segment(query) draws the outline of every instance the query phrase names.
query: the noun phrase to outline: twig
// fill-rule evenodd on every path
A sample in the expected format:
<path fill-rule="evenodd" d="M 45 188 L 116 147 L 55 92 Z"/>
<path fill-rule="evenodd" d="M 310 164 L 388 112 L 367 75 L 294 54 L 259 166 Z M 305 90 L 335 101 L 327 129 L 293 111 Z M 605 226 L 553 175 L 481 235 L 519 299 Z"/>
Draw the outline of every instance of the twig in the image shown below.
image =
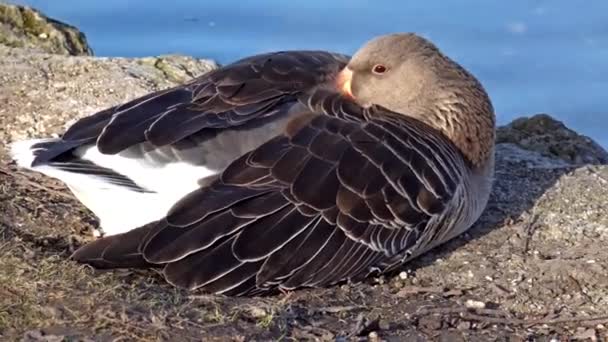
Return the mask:
<path fill-rule="evenodd" d="M 400 297 L 404 297 L 409 295 L 425 293 L 441 293 L 445 292 L 445 288 L 437 286 L 438 287 L 428 287 L 412 286 L 408 286 L 401 289 L 397 292 L 396 296 Z"/>
<path fill-rule="evenodd" d="M 524 247 L 524 259 L 525 259 L 530 248 L 530 243 L 533 235 L 536 229 L 537 222 L 539 217 L 538 214 L 534 213 L 534 212 L 530 214 L 532 215 L 525 228 L 526 235 Z"/>
<path fill-rule="evenodd" d="M 397 297 L 406 297 L 410 295 L 431 293 L 432 294 L 438 294 L 444 297 L 460 296 L 464 294 L 464 292 L 469 290 L 472 288 L 453 289 L 449 290 L 444 287 L 430 287 L 410 286 L 406 286 L 399 290 L 396 294 Z"/>
<path fill-rule="evenodd" d="M 365 309 L 368 307 L 364 306 L 332 306 L 330 307 L 325 307 L 314 309 L 315 312 L 324 313 L 338 313 L 356 310 L 361 309 Z"/>

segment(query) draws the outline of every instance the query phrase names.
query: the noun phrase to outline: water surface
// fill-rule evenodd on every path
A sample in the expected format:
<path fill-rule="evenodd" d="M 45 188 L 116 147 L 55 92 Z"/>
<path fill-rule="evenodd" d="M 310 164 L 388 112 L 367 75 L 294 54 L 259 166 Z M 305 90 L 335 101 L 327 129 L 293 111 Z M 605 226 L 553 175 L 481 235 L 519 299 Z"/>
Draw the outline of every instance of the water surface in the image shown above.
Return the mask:
<path fill-rule="evenodd" d="M 608 0 L 573 1 L 569 0 L 479 0 L 375 1 L 355 0 L 345 1 L 311 0 L 296 2 L 274 0 L 249 2 L 232 0 L 213 1 L 185 0 L 164 1 L 158 0 L 19 0 L 14 2 L 31 5 L 51 16 L 79 27 L 85 33 L 97 56 L 142 56 L 176 53 L 212 58 L 225 63 L 250 54 L 274 50 L 297 49 L 326 49 L 351 54 L 364 42 L 375 35 L 393 32 L 414 31 L 432 39 L 441 49 L 475 74 L 487 88 L 495 106 L 499 122 L 503 124 L 518 116 L 544 112 L 551 113 L 569 126 L 594 138 L 604 146 L 608 146 L 608 111 L 604 107 L 608 94 Z"/>

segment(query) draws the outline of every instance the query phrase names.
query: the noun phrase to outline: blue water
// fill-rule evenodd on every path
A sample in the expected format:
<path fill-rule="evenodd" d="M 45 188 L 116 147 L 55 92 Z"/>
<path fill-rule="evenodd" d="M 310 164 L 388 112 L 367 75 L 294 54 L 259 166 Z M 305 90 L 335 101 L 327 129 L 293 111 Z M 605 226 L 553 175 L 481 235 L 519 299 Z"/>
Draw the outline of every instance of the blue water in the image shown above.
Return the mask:
<path fill-rule="evenodd" d="M 280 0 L 259 1 L 141 0 L 14 0 L 40 9 L 50 16 L 75 25 L 85 32 L 96 54 L 100 56 L 140 56 L 179 53 L 211 58 L 226 63 L 244 56 L 265 51 L 289 49 L 327 49 L 351 54 L 365 41 L 375 35 L 392 32 L 415 31 L 431 39 L 445 52 L 474 73 L 486 87 L 492 97 L 500 124 L 505 123 L 518 116 L 543 112 L 551 113 L 571 127 L 608 146 L 608 110 L 604 108 L 608 95 L 608 0 L 573 1 L 569 0 L 429 0 L 409 1 L 353 0 L 347 1 L 309 0 L 300 2 Z"/>

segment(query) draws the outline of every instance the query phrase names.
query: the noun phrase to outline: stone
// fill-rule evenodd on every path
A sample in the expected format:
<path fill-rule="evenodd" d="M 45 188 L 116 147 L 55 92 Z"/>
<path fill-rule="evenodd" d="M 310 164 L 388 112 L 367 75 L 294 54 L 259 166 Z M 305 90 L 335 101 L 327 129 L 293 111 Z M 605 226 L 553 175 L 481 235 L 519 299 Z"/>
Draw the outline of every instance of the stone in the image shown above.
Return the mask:
<path fill-rule="evenodd" d="M 0 44 L 12 47 L 18 47 L 31 48 L 53 54 L 70 55 L 93 55 L 93 50 L 89 47 L 85 35 L 75 27 L 48 17 L 36 10 L 30 7 L 0 3 Z"/>
<path fill-rule="evenodd" d="M 608 153 L 598 144 L 590 138 L 580 134 L 568 128 L 561 122 L 546 114 L 537 114 L 530 117 L 525 117 L 519 118 L 507 125 L 502 127 L 497 130 L 497 143 L 512 143 L 527 150 L 536 151 L 544 156 L 549 157 L 558 158 L 570 163 L 579 165 L 584 164 L 604 164 L 608 163 Z"/>

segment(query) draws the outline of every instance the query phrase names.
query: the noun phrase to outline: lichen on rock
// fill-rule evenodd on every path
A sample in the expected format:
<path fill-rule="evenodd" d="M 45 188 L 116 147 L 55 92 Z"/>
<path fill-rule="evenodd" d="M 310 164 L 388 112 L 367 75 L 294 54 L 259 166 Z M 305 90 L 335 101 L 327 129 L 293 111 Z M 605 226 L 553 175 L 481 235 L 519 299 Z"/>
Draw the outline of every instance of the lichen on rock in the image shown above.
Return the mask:
<path fill-rule="evenodd" d="M 12 47 L 17 47 L 30 48 L 54 54 L 69 55 L 92 55 L 93 53 L 87 42 L 85 35 L 76 28 L 72 26 L 48 17 L 36 10 L 29 7 L 9 4 L 0 3 L 0 44 Z"/>
<path fill-rule="evenodd" d="M 157 73 L 160 78 L 179 83 L 183 83 L 202 73 L 210 70 L 208 69 L 199 70 L 199 60 L 189 56 L 173 54 L 171 55 L 163 55 L 155 57 L 146 57 L 139 59 L 138 64 L 145 68 L 148 68 L 147 72 L 148 76 Z M 211 67 L 214 68 L 218 66 L 217 63 L 209 61 Z"/>
<path fill-rule="evenodd" d="M 515 120 L 509 124 L 498 129 L 497 134 L 497 143 L 511 143 L 519 146 L 524 149 L 536 151 L 547 157 L 556 157 L 571 163 L 579 165 L 586 164 L 604 164 L 608 163 L 608 153 L 598 144 L 590 138 L 580 134 L 568 128 L 561 122 L 546 114 L 537 114 L 530 117 L 522 117 Z"/>

